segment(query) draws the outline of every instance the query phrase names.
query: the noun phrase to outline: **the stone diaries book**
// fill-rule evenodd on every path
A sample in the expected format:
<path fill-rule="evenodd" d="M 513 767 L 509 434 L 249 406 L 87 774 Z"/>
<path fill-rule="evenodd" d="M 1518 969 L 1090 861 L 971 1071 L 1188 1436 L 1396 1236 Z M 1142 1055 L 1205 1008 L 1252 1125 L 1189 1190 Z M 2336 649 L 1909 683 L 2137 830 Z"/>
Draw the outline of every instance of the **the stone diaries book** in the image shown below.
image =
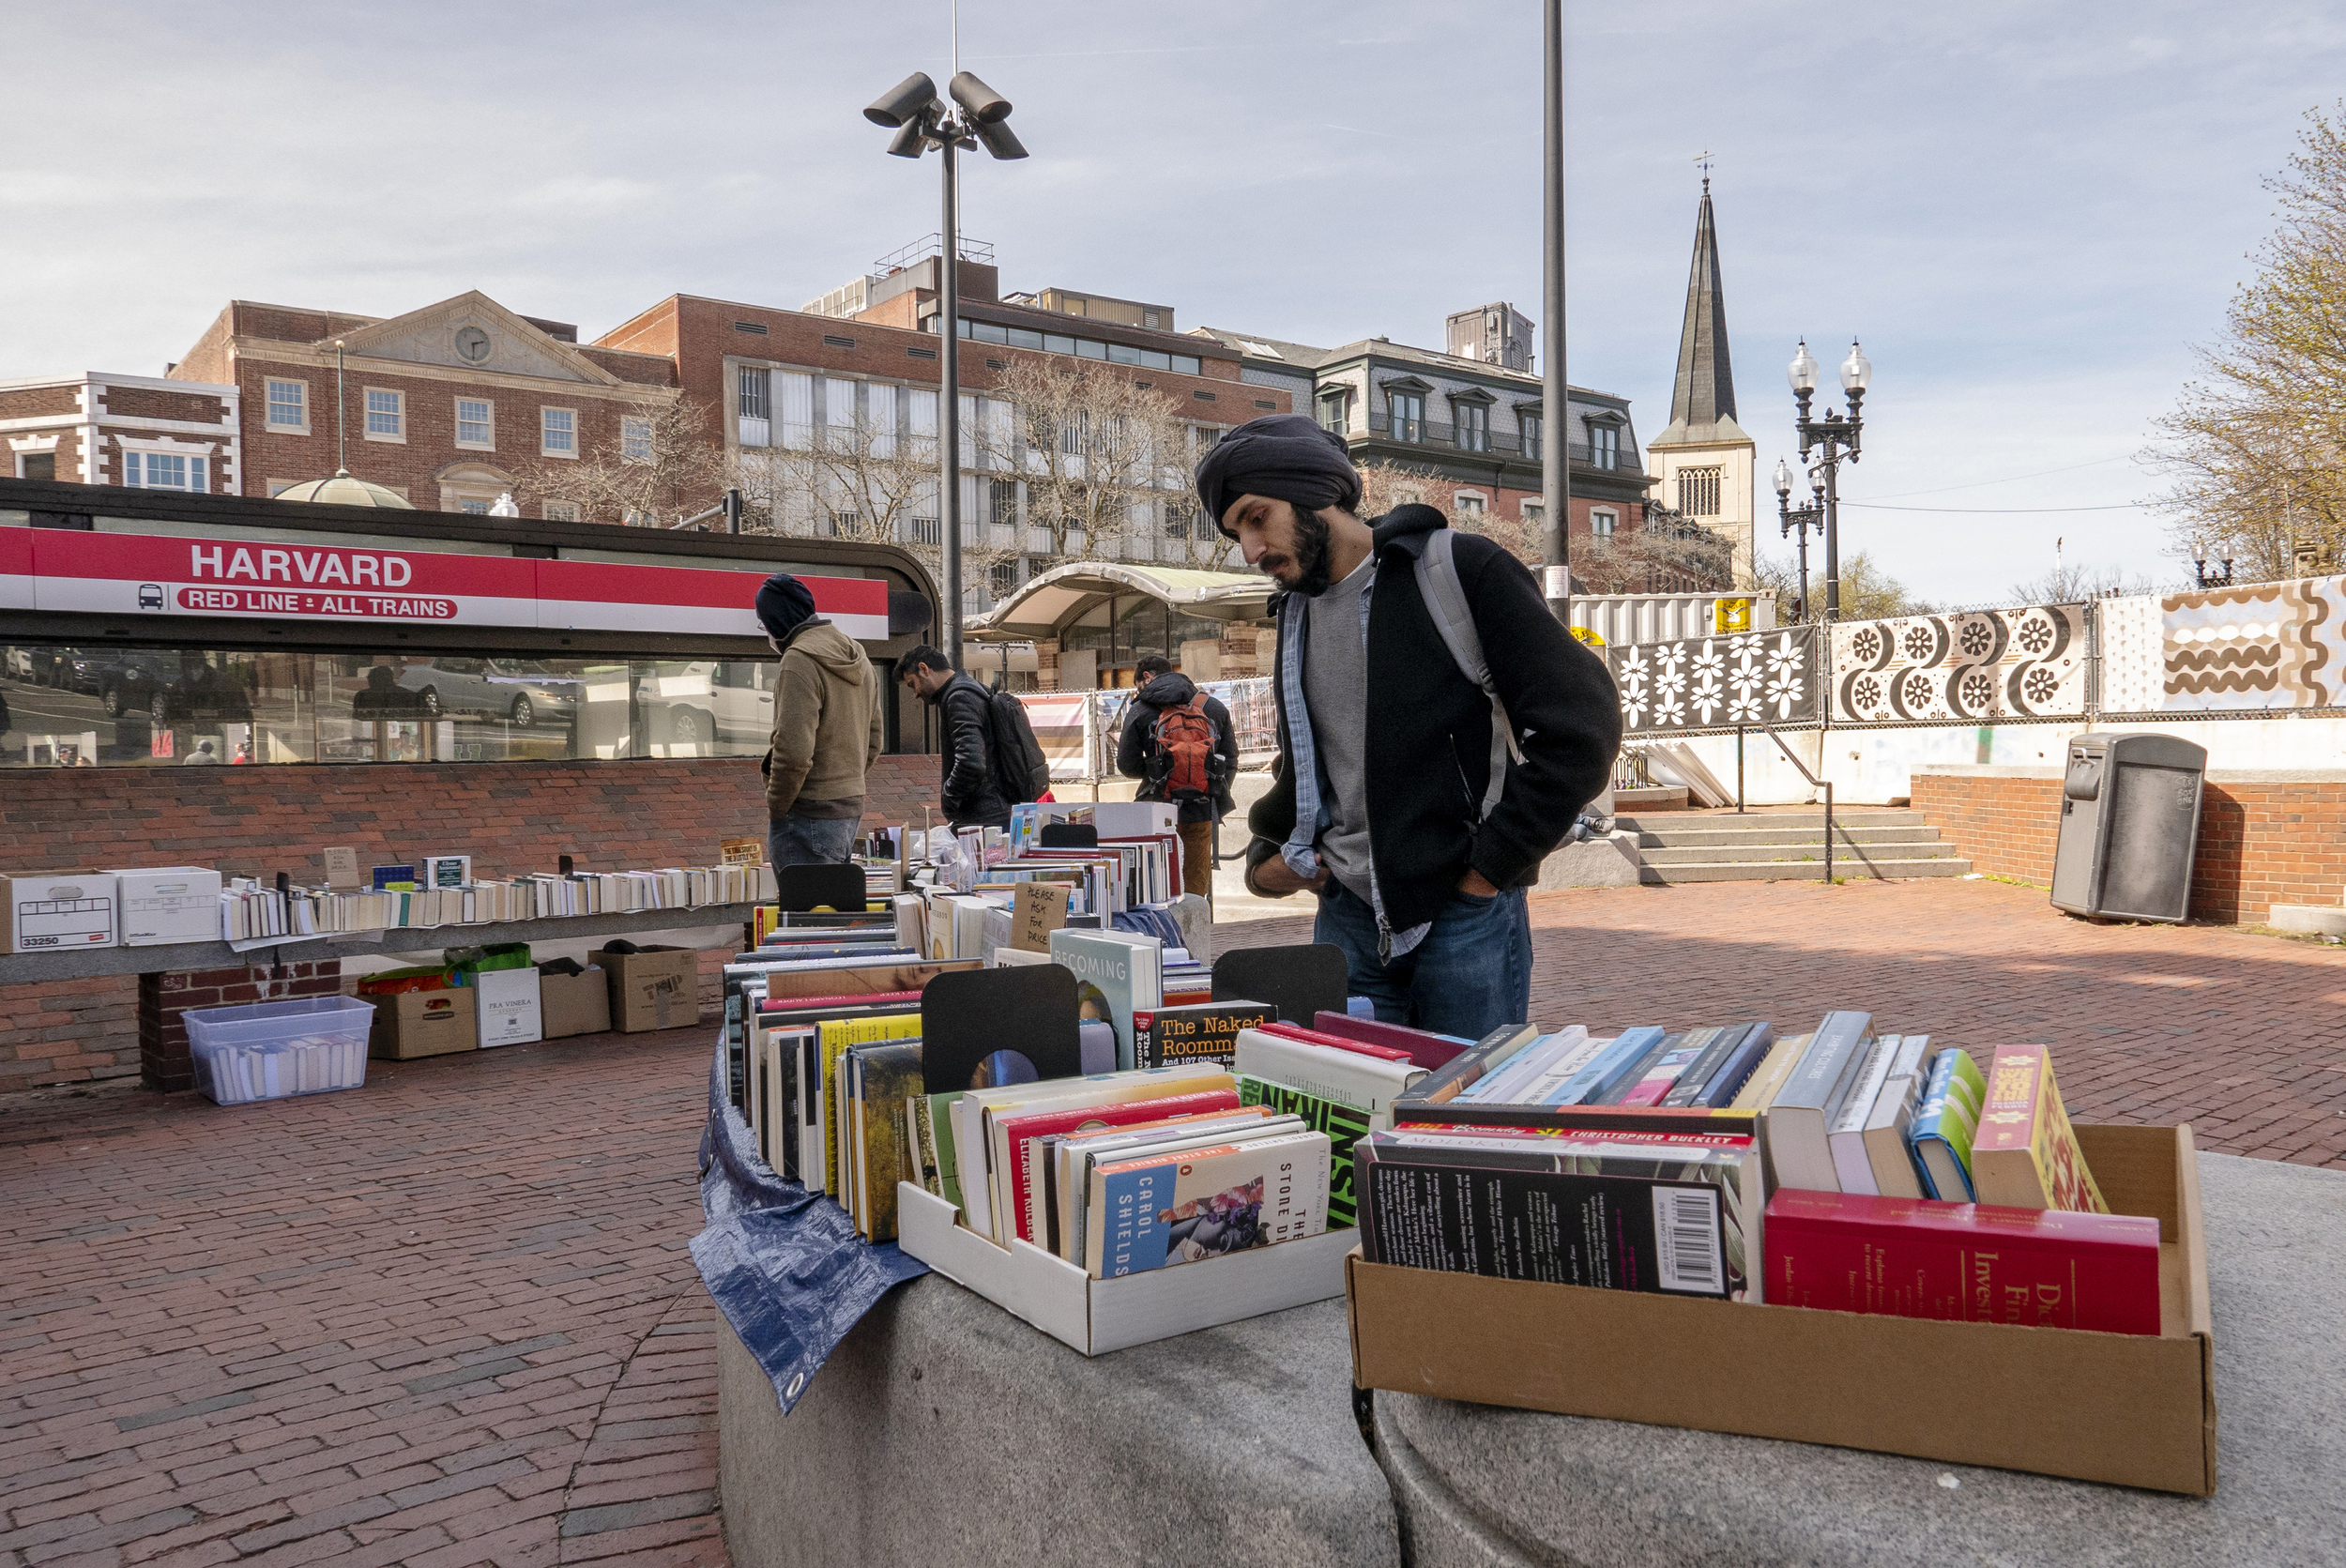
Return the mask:
<path fill-rule="evenodd" d="M 2155 1218 L 1813 1192 L 1786 1188 L 1772 1199 L 1766 1214 L 1767 1297 L 1776 1304 L 1912 1317 L 2153 1334 L 2160 1332 L 2159 1224 Z"/>

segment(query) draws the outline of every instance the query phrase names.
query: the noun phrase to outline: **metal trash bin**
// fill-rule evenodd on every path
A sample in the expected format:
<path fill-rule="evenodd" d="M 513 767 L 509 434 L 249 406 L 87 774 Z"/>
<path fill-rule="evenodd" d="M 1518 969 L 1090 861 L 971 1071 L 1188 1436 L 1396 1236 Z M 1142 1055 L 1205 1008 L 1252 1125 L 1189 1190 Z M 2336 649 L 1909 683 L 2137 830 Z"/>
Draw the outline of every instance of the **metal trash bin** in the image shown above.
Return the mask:
<path fill-rule="evenodd" d="M 2154 921 L 2181 921 L 2186 915 L 2206 761 L 2204 747 L 2155 730 L 2081 733 L 2068 741 L 2050 901 L 2054 907 L 2076 914 Z"/>

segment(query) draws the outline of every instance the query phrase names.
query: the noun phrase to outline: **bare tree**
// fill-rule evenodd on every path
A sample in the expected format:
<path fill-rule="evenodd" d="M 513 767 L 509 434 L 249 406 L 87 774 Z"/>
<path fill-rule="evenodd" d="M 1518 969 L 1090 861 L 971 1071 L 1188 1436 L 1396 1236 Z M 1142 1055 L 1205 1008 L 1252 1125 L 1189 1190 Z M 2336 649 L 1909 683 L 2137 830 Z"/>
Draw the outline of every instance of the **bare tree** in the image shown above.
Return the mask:
<path fill-rule="evenodd" d="M 2146 574 L 2127 571 L 2114 565 L 2069 565 L 2064 563 L 2036 577 L 2013 584 L 2009 591 L 2015 604 L 2047 604 L 2078 602 L 2095 598 L 2144 596 L 2178 590 L 2175 583 L 2163 584 Z"/>
<path fill-rule="evenodd" d="M 2202 544 L 2211 556 L 2232 558 L 2242 581 L 2270 581 L 2311 570 L 2333 570 L 2346 549 L 2346 101 L 2330 112 L 2308 110 L 2296 156 L 2264 187 L 2278 198 L 2277 226 L 2252 257 L 2258 273 L 2234 296 L 2222 340 L 2199 351 L 2202 378 L 2186 385 L 2174 410 L 2157 422 L 2160 442 L 2142 455 L 2147 465 L 2175 481 L 2156 506 L 2170 517 L 2171 553 L 2183 557 Z"/>
<path fill-rule="evenodd" d="M 686 396 L 673 399 L 643 399 L 623 412 L 618 438 L 583 449 L 574 460 L 539 458 L 518 464 L 517 486 L 541 500 L 576 505 L 582 520 L 665 526 L 713 503 L 730 482 L 716 419 L 708 406 Z"/>
<path fill-rule="evenodd" d="M 1872 561 L 1868 553 L 1861 551 L 1840 562 L 1840 613 L 1844 621 L 1881 619 L 1930 613 L 1937 607 L 1917 596 Z M 1820 565 L 1812 557 L 1812 571 L 1806 589 L 1805 614 L 1800 613 L 1803 596 L 1798 572 L 1791 559 L 1756 552 L 1753 564 L 1753 586 L 1776 589 L 1779 624 L 1790 624 L 1796 620 L 1822 620 L 1825 603 L 1825 585 Z"/>
<path fill-rule="evenodd" d="M 1126 367 L 1059 356 L 1021 357 L 1002 373 L 995 395 L 1008 400 L 1014 410 L 1006 426 L 983 421 L 976 441 L 981 465 L 1000 468 L 1025 480 L 1027 528 L 1047 537 L 1046 554 L 1057 563 L 1116 556 L 1133 540 L 1140 514 L 1186 491 L 1178 467 L 1186 452 L 1185 429 L 1170 398 L 1135 381 Z"/>

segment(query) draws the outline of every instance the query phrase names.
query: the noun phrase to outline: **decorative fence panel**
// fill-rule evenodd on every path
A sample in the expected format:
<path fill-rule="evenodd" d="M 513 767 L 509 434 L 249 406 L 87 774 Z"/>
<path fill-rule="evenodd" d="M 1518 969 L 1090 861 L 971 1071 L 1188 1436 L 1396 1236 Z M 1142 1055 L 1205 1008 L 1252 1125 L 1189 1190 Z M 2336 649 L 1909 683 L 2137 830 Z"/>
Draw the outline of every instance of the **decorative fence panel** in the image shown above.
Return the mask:
<path fill-rule="evenodd" d="M 2346 706 L 2346 579 L 2332 575 L 2164 597 L 2161 601 L 2160 708 L 2171 711 L 2294 709 Z"/>
<path fill-rule="evenodd" d="M 1819 715 L 1818 641 L 1814 625 L 1783 630 L 1611 647 L 1606 650 L 1628 731 L 1642 733 L 1697 730 L 1760 723 L 1800 725 L 1815 723 Z"/>
<path fill-rule="evenodd" d="M 1837 624 L 1831 628 L 1832 716 L 1836 723 L 1933 722 L 1961 723 L 2086 715 L 2089 677 L 2088 605 L 2063 604 Z"/>

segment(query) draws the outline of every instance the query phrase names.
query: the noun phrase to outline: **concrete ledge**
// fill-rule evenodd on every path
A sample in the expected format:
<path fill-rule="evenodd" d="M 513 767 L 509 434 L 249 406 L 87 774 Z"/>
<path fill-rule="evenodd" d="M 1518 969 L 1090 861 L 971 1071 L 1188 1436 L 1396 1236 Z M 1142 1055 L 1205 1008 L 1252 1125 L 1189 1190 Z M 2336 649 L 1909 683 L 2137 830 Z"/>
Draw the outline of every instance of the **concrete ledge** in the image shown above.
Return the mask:
<path fill-rule="evenodd" d="M 2277 929 L 2289 932 L 2346 937 L 2346 906 L 2296 906 L 2276 905 L 2271 907 L 2266 923 Z"/>
<path fill-rule="evenodd" d="M 1642 861 L 1636 832 L 1619 829 L 1605 837 L 1563 844 L 1543 861 L 1536 887 L 1540 891 L 1577 888 L 1638 886 Z"/>
<path fill-rule="evenodd" d="M 1598 1568 L 1681 1568 L 1699 1563 L 1873 1568 L 1888 1563 L 1994 1563 L 2008 1568 L 2173 1568 L 2336 1562 L 2346 1533 L 2346 1432 L 2331 1408 L 2346 1375 L 2346 1342 L 2335 1331 L 2336 1303 L 2346 1286 L 2346 1173 L 2218 1155 L 2201 1155 L 2221 1430 L 2218 1490 L 2206 1500 L 1824 1447 L 1495 1408 L 1388 1393 L 1377 1394 L 1378 1455 L 1395 1490 L 1408 1558 L 1417 1568 L 1526 1568 L 1563 1563 Z M 1960 1369 L 1912 1368 L 1917 1398 L 1961 1398 Z"/>
<path fill-rule="evenodd" d="M 1175 1562 L 1267 1568 L 1397 1568 L 1402 1560 L 1393 1498 L 1351 1413 L 1348 1338 L 1341 1302 L 1324 1302 L 1087 1360 L 943 1277 L 930 1274 L 893 1292 L 845 1339 L 789 1417 L 781 1415 L 770 1385 L 728 1326 L 719 1326 L 720 1482 L 726 1544 L 737 1568 L 856 1564 L 859 1568 Z"/>

